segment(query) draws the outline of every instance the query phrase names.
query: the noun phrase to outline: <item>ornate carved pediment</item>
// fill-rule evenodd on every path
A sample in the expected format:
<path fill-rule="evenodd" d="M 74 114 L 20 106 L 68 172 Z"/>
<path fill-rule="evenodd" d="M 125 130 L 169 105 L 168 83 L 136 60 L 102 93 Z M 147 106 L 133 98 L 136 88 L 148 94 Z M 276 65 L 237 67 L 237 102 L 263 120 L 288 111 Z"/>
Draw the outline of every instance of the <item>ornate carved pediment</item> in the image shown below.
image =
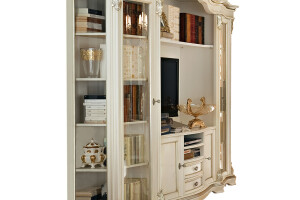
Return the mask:
<path fill-rule="evenodd" d="M 238 6 L 233 5 L 228 2 L 228 0 L 198 0 L 204 7 L 207 12 L 213 14 L 221 14 L 227 17 L 232 18 L 233 18 L 233 14 L 236 9 Z"/>

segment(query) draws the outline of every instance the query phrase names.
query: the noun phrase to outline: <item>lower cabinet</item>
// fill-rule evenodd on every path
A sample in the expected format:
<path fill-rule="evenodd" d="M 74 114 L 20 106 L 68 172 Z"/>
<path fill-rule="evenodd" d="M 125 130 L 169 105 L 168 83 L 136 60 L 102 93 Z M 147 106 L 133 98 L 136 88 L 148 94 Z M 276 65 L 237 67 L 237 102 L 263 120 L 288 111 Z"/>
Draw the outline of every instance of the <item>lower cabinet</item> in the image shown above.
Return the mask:
<path fill-rule="evenodd" d="M 162 189 L 165 199 L 170 199 L 175 198 L 181 195 L 182 193 L 182 189 L 183 189 L 180 184 L 183 180 L 183 170 L 179 170 L 179 163 L 181 163 L 183 159 L 182 147 L 183 145 L 182 137 L 169 137 L 167 138 L 163 138 L 162 140 L 161 157 L 162 158 L 161 163 L 161 183 Z"/>
<path fill-rule="evenodd" d="M 201 192 L 213 182 L 214 182 L 214 165 L 213 161 L 214 156 L 215 128 L 208 128 L 197 132 L 191 132 L 174 135 L 170 135 L 162 136 L 161 151 L 161 188 L 165 199 L 178 199 L 190 196 Z M 201 139 L 201 142 L 195 143 L 196 144 L 185 145 L 185 141 L 189 141 L 192 139 Z M 190 151 L 195 151 L 194 157 L 185 157 L 184 154 Z"/>

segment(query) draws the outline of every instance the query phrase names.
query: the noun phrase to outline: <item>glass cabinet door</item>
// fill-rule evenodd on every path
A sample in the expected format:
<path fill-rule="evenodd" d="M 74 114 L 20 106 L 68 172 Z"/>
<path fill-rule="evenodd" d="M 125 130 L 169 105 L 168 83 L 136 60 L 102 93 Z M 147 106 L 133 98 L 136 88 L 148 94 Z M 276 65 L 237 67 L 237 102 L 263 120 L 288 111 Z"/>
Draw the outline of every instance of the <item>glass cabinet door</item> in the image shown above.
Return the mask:
<path fill-rule="evenodd" d="M 150 99 L 149 75 L 150 73 L 149 46 L 149 11 L 150 5 L 145 3 L 140 3 L 143 1 L 123 1 L 123 43 L 122 47 L 123 53 L 123 62 L 122 66 L 123 76 L 123 98 L 124 132 L 124 164 L 125 168 L 124 175 L 124 200 L 145 200 L 150 199 L 150 167 L 149 163 L 150 159 Z"/>

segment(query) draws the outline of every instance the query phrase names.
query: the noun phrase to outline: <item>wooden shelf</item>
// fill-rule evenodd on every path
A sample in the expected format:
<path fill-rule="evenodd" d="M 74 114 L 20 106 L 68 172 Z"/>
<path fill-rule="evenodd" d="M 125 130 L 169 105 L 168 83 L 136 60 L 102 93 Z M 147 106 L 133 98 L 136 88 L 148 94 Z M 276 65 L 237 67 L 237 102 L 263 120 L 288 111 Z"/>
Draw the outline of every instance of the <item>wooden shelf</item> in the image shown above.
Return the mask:
<path fill-rule="evenodd" d="M 76 127 L 106 127 L 106 124 L 90 124 L 82 123 L 78 123 L 77 122 Z"/>
<path fill-rule="evenodd" d="M 77 167 L 76 172 L 107 172 L 107 168 L 98 168 L 96 167 L 95 169 L 87 168 L 78 168 Z"/>
<path fill-rule="evenodd" d="M 147 121 L 135 121 L 133 122 L 124 122 L 124 125 L 130 125 L 143 124 L 147 124 Z"/>
<path fill-rule="evenodd" d="M 145 163 L 141 163 L 128 166 L 126 166 L 126 169 L 139 167 L 146 166 L 150 163 L 146 162 Z"/>
<path fill-rule="evenodd" d="M 129 39 L 147 39 L 147 36 L 143 36 L 135 35 L 124 34 L 124 36 L 123 34 L 124 38 Z"/>
<path fill-rule="evenodd" d="M 205 48 L 212 48 L 215 46 L 211 45 L 208 45 L 198 44 L 183 42 L 173 40 L 165 38 L 161 38 L 161 44 L 172 46 L 185 47 L 190 47 Z"/>
<path fill-rule="evenodd" d="M 184 150 L 188 149 L 195 148 L 199 147 L 204 146 L 204 143 L 200 143 L 196 144 L 187 146 L 184 147 Z"/>
<path fill-rule="evenodd" d="M 204 159 L 204 156 L 200 156 L 190 159 L 184 160 L 184 163 L 188 163 L 202 160 Z"/>
<path fill-rule="evenodd" d="M 106 79 L 104 78 L 76 78 L 76 81 L 80 82 L 95 81 L 106 81 Z"/>
<path fill-rule="evenodd" d="M 106 33 L 100 32 L 96 32 L 92 33 L 75 33 L 75 36 L 90 37 L 105 38 L 106 37 Z"/>

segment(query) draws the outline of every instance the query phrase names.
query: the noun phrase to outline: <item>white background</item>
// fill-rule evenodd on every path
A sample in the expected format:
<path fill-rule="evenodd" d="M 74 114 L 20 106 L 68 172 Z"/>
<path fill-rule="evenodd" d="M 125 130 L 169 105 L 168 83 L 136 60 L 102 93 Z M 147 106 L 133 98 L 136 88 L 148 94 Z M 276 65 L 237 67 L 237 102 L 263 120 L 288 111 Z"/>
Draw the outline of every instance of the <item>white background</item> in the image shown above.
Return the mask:
<path fill-rule="evenodd" d="M 212 194 L 207 199 L 215 200 L 219 199 L 226 200 L 280 199 L 300 200 L 300 164 L 299 147 L 300 133 L 299 129 L 300 119 L 300 88 L 299 13 L 300 2 L 295 0 L 276 0 L 270 1 L 254 0 L 230 1 L 240 6 L 236 13 L 233 36 L 232 85 L 232 160 L 237 178 L 237 186 L 225 188 L 225 193 L 216 195 Z M 66 8 L 64 0 L 43 1 L 39 0 L 15 0 L 13 1 L 1 1 L 0 26 L 0 148 L 1 155 L 0 168 L 0 199 L 26 199 L 65 200 L 67 195 L 66 130 L 66 26 L 65 12 Z"/>

